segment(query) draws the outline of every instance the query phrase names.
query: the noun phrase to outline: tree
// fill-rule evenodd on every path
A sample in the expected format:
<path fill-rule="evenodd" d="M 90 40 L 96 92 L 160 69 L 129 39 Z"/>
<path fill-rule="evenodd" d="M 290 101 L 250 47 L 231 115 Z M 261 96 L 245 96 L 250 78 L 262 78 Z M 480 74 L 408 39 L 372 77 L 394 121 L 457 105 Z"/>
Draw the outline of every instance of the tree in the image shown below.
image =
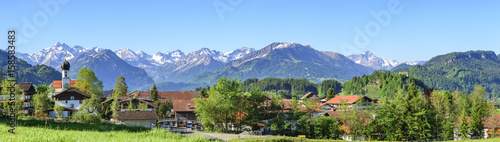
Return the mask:
<path fill-rule="evenodd" d="M 404 104 L 406 95 L 402 89 L 399 89 L 394 97 L 395 97 L 392 101 L 388 101 L 386 98 L 382 98 L 380 107 L 376 111 L 376 121 L 381 130 L 385 131 L 385 140 L 394 141 L 400 141 L 405 139 L 407 134 L 407 125 L 404 119 L 406 118 L 404 110 L 405 110 Z"/>
<path fill-rule="evenodd" d="M 167 116 L 170 112 L 173 106 L 172 107 L 172 102 L 170 101 L 166 101 L 162 103 L 158 106 L 157 115 L 157 119 L 159 119 L 157 120 L 162 119 Z"/>
<path fill-rule="evenodd" d="M 436 114 L 434 120 L 435 118 L 435 124 L 431 124 L 435 125 L 436 131 L 435 129 L 436 135 L 437 137 L 445 139 L 452 138 L 453 138 L 453 124 L 457 118 L 453 113 L 452 111 L 453 107 L 451 103 L 452 102 L 451 93 L 444 91 L 443 92 L 433 91 L 431 94 L 430 98 L 432 107 L 432 110 L 434 110 Z"/>
<path fill-rule="evenodd" d="M 54 101 L 47 96 L 46 92 L 39 92 L 33 96 L 33 100 L 32 103 L 34 107 L 35 111 L 35 115 L 39 117 L 45 117 L 46 115 L 46 111 L 51 108 L 54 108 Z"/>
<path fill-rule="evenodd" d="M 144 103 L 139 103 L 138 108 L 139 109 L 142 111 L 146 111 L 148 108 L 148 104 Z"/>
<path fill-rule="evenodd" d="M 463 140 L 464 139 L 469 137 L 469 131 L 468 131 L 469 129 L 467 120 L 466 115 L 466 110 L 464 109 L 463 108 L 461 117 L 460 122 L 460 124 L 458 129 L 459 129 L 460 136 Z"/>
<path fill-rule="evenodd" d="M 483 137 L 484 135 L 485 134 L 481 131 L 484 129 L 483 122 L 483 117 L 489 115 L 490 111 L 488 111 L 489 105 L 492 105 L 485 99 L 486 97 L 485 87 L 477 86 L 476 86 L 473 91 L 470 95 L 470 99 L 472 103 L 472 107 L 470 109 L 470 115 L 471 121 L 469 122 L 469 126 L 472 138 L 473 137 Z"/>
<path fill-rule="evenodd" d="M 95 75 L 94 71 L 88 68 L 81 68 L 78 73 L 77 80 L 78 80 L 75 85 L 75 89 L 76 88 L 90 94 L 97 94 L 99 97 L 101 94 L 101 92 L 103 88 L 103 82 L 98 79 Z"/>
<path fill-rule="evenodd" d="M 113 90 L 114 95 L 116 94 L 118 96 L 127 96 L 128 88 L 128 87 L 125 81 L 125 78 L 121 76 L 118 77 Z"/>
<path fill-rule="evenodd" d="M 335 92 L 333 88 L 329 88 L 326 96 L 327 100 L 329 100 L 335 97 Z"/>
<path fill-rule="evenodd" d="M 113 94 L 113 100 L 111 104 L 110 108 L 112 112 L 112 117 L 116 120 L 118 112 L 119 108 L 120 110 L 120 105 L 118 100 L 118 96 L 117 94 Z"/>
<path fill-rule="evenodd" d="M 338 139 L 340 135 L 341 132 L 340 127 L 341 126 L 339 122 L 334 118 L 330 116 L 318 116 L 315 121 L 315 134 L 316 138 L 325 139 Z"/>
<path fill-rule="evenodd" d="M 239 97 L 242 97 L 244 93 L 242 90 L 241 80 L 232 79 L 232 80 L 227 79 L 227 77 L 222 78 L 218 78 L 217 85 L 213 85 L 210 89 L 208 93 L 209 95 L 207 99 L 201 98 L 195 98 L 196 106 L 196 115 L 198 116 L 198 120 L 202 122 L 202 124 L 210 130 L 217 130 L 225 132 L 229 131 L 229 124 L 234 124 L 237 117 L 238 112 L 242 110 L 242 108 L 238 108 L 238 106 L 241 106 L 240 102 L 233 100 L 243 100 Z"/>
<path fill-rule="evenodd" d="M 200 91 L 200 97 L 204 98 L 208 98 L 208 94 L 205 88 L 202 88 Z"/>
<path fill-rule="evenodd" d="M 59 118 L 63 117 L 61 115 L 62 111 L 64 111 L 64 110 L 63 106 L 62 106 L 57 103 L 55 103 L 54 106 L 54 108 L 53 108 L 56 114 L 57 119 L 58 118 Z"/>
<path fill-rule="evenodd" d="M 23 112 L 17 110 L 22 108 L 24 100 L 24 92 L 20 87 L 19 85 L 15 84 L 16 82 L 12 80 L 6 79 L 5 79 L 1 85 L 2 89 L 0 94 L 5 95 L 9 97 L 9 101 L 4 101 L 3 105 L 3 115 L 9 115 L 13 112 L 9 111 L 12 109 L 16 110 L 17 113 L 16 117 L 18 117 Z M 15 95 L 15 100 L 10 100 L 10 97 L 11 93 Z M 9 88 L 13 87 L 13 90 Z"/>
<path fill-rule="evenodd" d="M 137 111 L 135 109 L 137 108 L 135 107 L 134 106 L 132 100 L 130 100 L 127 107 L 127 111 Z"/>
<path fill-rule="evenodd" d="M 41 93 L 49 93 L 49 89 L 50 90 L 48 86 L 46 85 L 38 85 L 36 88 L 36 92 Z"/>
<path fill-rule="evenodd" d="M 90 99 L 84 100 L 82 104 L 79 108 L 79 110 L 72 118 L 80 122 L 87 123 L 99 123 L 102 121 L 101 117 L 101 113 L 98 111 L 103 109 L 101 109 L 102 106 L 100 102 L 100 97 L 97 96 L 99 95 L 93 94 L 92 93 L 92 97 Z"/>
<path fill-rule="evenodd" d="M 408 129 L 407 134 L 407 140 L 424 140 L 432 137 L 432 127 L 429 122 L 433 118 L 429 118 L 428 112 L 429 113 L 427 108 L 428 106 L 427 102 L 423 96 L 418 95 L 418 91 L 416 87 L 415 82 L 411 82 L 409 89 L 408 96 L 405 100 L 404 106 L 405 104 L 404 114 L 406 118 L 404 120 Z"/>
<path fill-rule="evenodd" d="M 159 93 L 158 93 L 156 85 L 154 84 L 150 91 L 149 95 L 150 97 L 148 98 L 152 100 L 156 103 L 155 104 L 159 105 L 159 101 L 158 103 L 159 97 Z"/>

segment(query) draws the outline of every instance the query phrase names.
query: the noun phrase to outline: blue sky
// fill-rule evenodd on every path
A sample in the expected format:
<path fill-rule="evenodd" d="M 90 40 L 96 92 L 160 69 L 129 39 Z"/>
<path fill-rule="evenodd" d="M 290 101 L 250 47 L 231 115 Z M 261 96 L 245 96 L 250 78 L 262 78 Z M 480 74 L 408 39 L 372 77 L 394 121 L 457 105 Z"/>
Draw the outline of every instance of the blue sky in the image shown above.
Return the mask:
<path fill-rule="evenodd" d="M 0 27 L 4 32 L 14 28 L 18 33 L 18 43 L 18 51 L 25 53 L 37 52 L 58 42 L 64 42 L 71 46 L 78 45 L 85 47 L 97 46 L 114 50 L 129 48 L 135 51 L 142 50 L 150 54 L 171 51 L 179 49 L 186 53 L 205 47 L 223 52 L 242 47 L 262 48 L 273 42 L 293 42 L 310 45 L 317 50 L 338 52 L 347 55 L 369 50 L 379 57 L 401 61 L 427 60 L 434 56 L 456 51 L 481 50 L 492 50 L 500 54 L 500 1 L 433 1 L 429 0 L 417 1 L 402 0 L 398 1 L 381 0 L 373 1 L 319 0 L 315 1 L 283 0 L 242 0 L 231 3 L 226 0 L 217 0 L 197 1 L 193 0 L 159 1 L 108 1 L 42 0 L 29 3 L 22 1 L 1 0 L 0 11 Z M 367 24 L 373 34 L 367 38 L 370 42 L 359 42 L 361 46 L 356 46 L 354 39 L 360 35 L 356 28 L 365 33 Z M 371 13 L 382 13 L 389 11 L 390 19 L 384 27 Z M 42 2 L 55 2 L 58 8 L 56 12 L 51 13 L 44 10 Z M 390 13 L 388 5 L 398 2 L 399 12 Z M 222 20 L 213 4 L 223 7 Z M 37 32 L 25 30 L 31 24 Z M 8 40 L 6 34 L 1 34 L 0 39 Z M 340 46 L 346 44 L 352 46 Z"/>

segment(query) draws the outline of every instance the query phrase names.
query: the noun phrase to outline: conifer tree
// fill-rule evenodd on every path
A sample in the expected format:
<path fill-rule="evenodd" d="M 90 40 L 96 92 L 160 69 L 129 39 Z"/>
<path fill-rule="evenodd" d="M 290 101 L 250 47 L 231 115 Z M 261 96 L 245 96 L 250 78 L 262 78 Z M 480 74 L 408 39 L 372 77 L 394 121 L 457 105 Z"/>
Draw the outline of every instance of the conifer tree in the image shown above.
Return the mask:
<path fill-rule="evenodd" d="M 158 103 L 159 97 L 159 93 L 158 93 L 156 85 L 154 84 L 150 91 L 149 95 L 150 95 L 149 99 L 153 100 L 157 105 L 159 105 L 159 101 Z"/>

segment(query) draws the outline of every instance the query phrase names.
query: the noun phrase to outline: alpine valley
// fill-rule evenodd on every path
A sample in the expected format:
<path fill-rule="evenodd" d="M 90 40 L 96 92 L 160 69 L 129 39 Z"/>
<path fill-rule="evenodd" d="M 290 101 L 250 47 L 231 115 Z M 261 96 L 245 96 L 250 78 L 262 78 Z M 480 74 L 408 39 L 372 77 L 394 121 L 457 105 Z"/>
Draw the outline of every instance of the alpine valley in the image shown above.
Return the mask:
<path fill-rule="evenodd" d="M 160 52 L 151 55 L 142 51 L 133 51 L 129 49 L 121 49 L 114 51 L 97 47 L 84 48 L 78 45 L 72 46 L 58 42 L 52 46 L 31 54 L 17 53 L 16 56 L 25 63 L 27 68 L 36 65 L 43 68 L 52 67 L 56 73 L 49 73 L 60 76 L 60 65 L 65 59 L 71 63 L 70 78 L 76 79 L 78 70 L 83 67 L 93 69 L 96 75 L 104 84 L 104 89 L 112 89 L 116 80 L 119 75 L 125 77 L 129 90 L 148 90 L 155 82 L 159 90 L 190 90 L 208 85 L 215 84 L 219 77 L 237 78 L 244 80 L 252 78 L 262 79 L 267 78 L 304 78 L 314 83 L 320 83 L 324 80 L 333 79 L 342 82 L 350 80 L 356 76 L 368 75 L 379 69 L 401 72 L 405 71 L 420 78 L 430 87 L 435 87 L 439 89 L 450 90 L 455 86 L 441 88 L 443 83 L 435 83 L 435 78 L 419 75 L 434 69 L 440 59 L 450 55 L 441 55 L 428 62 L 424 61 L 402 62 L 381 58 L 368 51 L 361 54 L 345 56 L 341 54 L 329 51 L 319 51 L 308 45 L 293 43 L 276 42 L 258 50 L 251 48 L 244 47 L 228 52 L 223 52 L 203 48 L 187 54 L 179 50 Z M 471 51 L 466 53 L 473 55 L 476 64 L 485 65 L 480 70 L 496 68 L 491 66 L 498 62 L 495 53 L 483 53 L 483 51 Z M 490 88 L 497 88 L 499 83 L 498 76 L 486 74 L 490 77 L 486 80 Z M 52 80 L 56 80 L 61 77 L 53 77 L 49 79 L 38 77 L 40 81 L 33 81 L 37 84 L 50 84 Z M 464 76 L 459 74 L 443 74 L 438 78 L 451 79 Z M 449 72 L 461 72 L 466 69 L 450 66 Z M 451 60 L 455 65 L 467 60 Z M 467 76 L 474 77 L 476 72 L 470 72 Z M 472 54 L 476 52 L 489 58 L 483 58 L 479 55 Z M 479 84 L 485 80 L 477 80 L 474 84 Z M 467 92 L 470 86 L 460 89 Z M 449 53 L 455 55 L 461 55 L 461 53 Z M 444 66 L 439 64 L 443 69 L 449 66 Z M 445 63 L 450 61 L 442 61 Z"/>

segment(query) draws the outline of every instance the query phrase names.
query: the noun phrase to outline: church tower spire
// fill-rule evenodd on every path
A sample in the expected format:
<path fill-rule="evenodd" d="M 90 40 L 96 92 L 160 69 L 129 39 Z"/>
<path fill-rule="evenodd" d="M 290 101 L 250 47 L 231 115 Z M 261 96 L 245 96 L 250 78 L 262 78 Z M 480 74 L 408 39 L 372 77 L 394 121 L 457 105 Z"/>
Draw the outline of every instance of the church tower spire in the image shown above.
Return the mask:
<path fill-rule="evenodd" d="M 65 85 L 70 85 L 70 77 L 68 75 L 69 69 L 70 71 L 70 66 L 69 62 L 65 59 L 63 63 L 61 64 L 62 74 L 62 90 L 66 90 Z"/>

